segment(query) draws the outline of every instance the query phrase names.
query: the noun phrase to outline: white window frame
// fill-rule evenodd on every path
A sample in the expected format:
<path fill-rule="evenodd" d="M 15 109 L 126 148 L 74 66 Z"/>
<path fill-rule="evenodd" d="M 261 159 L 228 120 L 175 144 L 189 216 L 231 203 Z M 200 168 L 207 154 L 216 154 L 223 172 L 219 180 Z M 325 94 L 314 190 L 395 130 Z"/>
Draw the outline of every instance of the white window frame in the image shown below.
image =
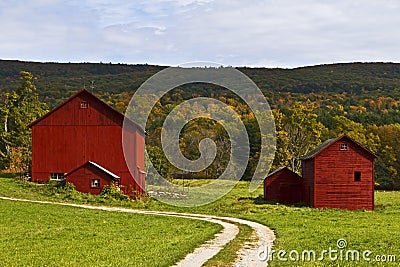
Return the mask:
<path fill-rule="evenodd" d="M 100 188 L 100 179 L 94 178 L 95 179 L 91 179 L 91 187 L 94 188 Z"/>
<path fill-rule="evenodd" d="M 348 150 L 348 144 L 346 143 L 340 143 L 340 149 L 341 151 L 345 151 Z"/>
<path fill-rule="evenodd" d="M 87 101 L 84 101 L 80 102 L 80 108 L 83 109 L 87 109 L 88 107 L 88 102 Z"/>
<path fill-rule="evenodd" d="M 64 174 L 65 173 L 51 173 L 50 176 L 50 180 L 57 181 L 61 181 L 65 179 Z"/>

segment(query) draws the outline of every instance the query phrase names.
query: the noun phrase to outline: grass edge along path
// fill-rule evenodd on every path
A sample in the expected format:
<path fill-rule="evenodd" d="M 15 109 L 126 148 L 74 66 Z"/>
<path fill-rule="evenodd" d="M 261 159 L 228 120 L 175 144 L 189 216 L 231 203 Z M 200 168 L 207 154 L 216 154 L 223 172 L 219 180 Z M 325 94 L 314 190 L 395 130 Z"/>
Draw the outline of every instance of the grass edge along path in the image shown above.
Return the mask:
<path fill-rule="evenodd" d="M 23 201 L 14 201 L 3 198 L 0 202 L 0 251 L 2 266 L 115 266 L 170 266 L 183 258 L 200 244 L 212 239 L 221 230 L 221 226 L 203 221 L 174 217 L 147 215 L 84 209 L 77 207 L 62 205 L 53 205 Z"/>
<path fill-rule="evenodd" d="M 258 248 L 267 245 L 272 247 L 272 243 L 275 238 L 273 231 L 263 225 L 253 222 L 235 218 L 196 214 L 191 214 L 172 212 L 153 211 L 143 210 L 138 210 L 114 207 L 96 206 L 78 204 L 55 202 L 20 199 L 5 197 L 0 197 L 0 199 L 45 204 L 51 204 L 74 207 L 98 210 L 109 211 L 128 212 L 128 213 L 160 215 L 196 219 L 221 224 L 224 228 L 222 233 L 216 235 L 214 239 L 205 243 L 186 256 L 182 261 L 178 262 L 176 266 L 201 266 L 217 254 L 230 242 L 236 237 L 239 232 L 239 228 L 235 223 L 247 225 L 253 228 L 256 234 L 254 238 L 254 245 L 246 247 L 244 245 L 237 254 L 242 256 L 236 263 L 241 266 L 265 266 L 265 262 L 259 262 L 257 256 Z M 231 221 L 229 223 L 225 221 Z"/>

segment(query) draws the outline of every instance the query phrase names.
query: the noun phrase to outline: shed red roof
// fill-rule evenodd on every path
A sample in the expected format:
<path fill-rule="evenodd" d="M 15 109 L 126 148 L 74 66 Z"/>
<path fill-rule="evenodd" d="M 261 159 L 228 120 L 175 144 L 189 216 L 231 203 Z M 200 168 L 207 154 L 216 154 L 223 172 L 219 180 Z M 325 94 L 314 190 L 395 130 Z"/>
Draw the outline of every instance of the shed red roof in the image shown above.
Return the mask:
<path fill-rule="evenodd" d="M 265 178 L 269 178 L 274 175 L 285 170 L 294 174 L 295 175 L 296 175 L 300 178 L 302 177 L 300 176 L 299 175 L 288 168 L 286 167 L 280 167 L 278 168 L 272 172 L 268 174 L 269 175 Z"/>
<path fill-rule="evenodd" d="M 333 144 L 341 140 L 346 139 L 359 147 L 363 150 L 368 154 L 374 158 L 375 158 L 378 156 L 376 155 L 359 143 L 345 134 L 337 138 L 328 139 L 319 146 L 300 158 L 301 160 L 305 160 L 313 158 L 323 151 L 323 150 L 327 148 Z"/>
<path fill-rule="evenodd" d="M 74 172 L 88 164 L 95 167 L 96 168 L 109 175 L 113 180 L 120 179 L 120 177 L 98 164 L 91 161 L 88 161 L 83 164 L 77 167 L 66 174 L 65 173 L 65 177 L 69 176 L 70 175 Z"/>

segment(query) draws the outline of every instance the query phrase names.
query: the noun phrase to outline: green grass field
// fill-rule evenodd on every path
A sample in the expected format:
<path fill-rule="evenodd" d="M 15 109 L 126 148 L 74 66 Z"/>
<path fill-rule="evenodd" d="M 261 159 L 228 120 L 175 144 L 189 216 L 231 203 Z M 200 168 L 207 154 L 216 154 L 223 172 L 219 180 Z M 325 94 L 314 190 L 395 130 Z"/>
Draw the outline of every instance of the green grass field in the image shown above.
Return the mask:
<path fill-rule="evenodd" d="M 170 217 L 89 210 L 64 206 L 0 200 L 0 266 L 169 266 L 177 262 L 199 245 L 212 238 L 223 227 L 219 225 L 197 220 Z"/>
<path fill-rule="evenodd" d="M 288 253 L 294 249 L 301 253 L 304 250 L 314 250 L 320 257 L 319 253 L 330 248 L 337 249 L 336 243 L 338 239 L 345 239 L 348 244 L 344 250 L 358 250 L 362 252 L 369 249 L 372 253 L 368 256 L 372 262 L 367 262 L 362 259 L 358 261 L 351 261 L 341 260 L 331 261 L 326 254 L 324 261 L 280 261 L 275 256 L 270 266 L 370 266 L 371 264 L 379 266 L 399 266 L 400 262 L 400 192 L 375 192 L 375 211 L 347 211 L 332 209 L 315 209 L 304 207 L 289 207 L 284 205 L 264 203 L 262 199 L 262 187 L 253 193 L 248 193 L 248 182 L 241 182 L 228 194 L 218 201 L 201 207 L 189 208 L 182 208 L 170 206 L 148 198 L 139 201 L 123 202 L 106 200 L 93 196 L 84 196 L 78 193 L 62 192 L 51 190 L 46 190 L 46 186 L 33 184 L 16 183 L 11 179 L 0 179 L 0 195 L 45 200 L 52 200 L 100 205 L 113 205 L 139 209 L 164 210 L 212 214 L 242 218 L 259 222 L 268 226 L 274 230 L 277 237 L 274 250 L 283 250 Z M 243 233 L 229 246 L 208 263 L 207 266 L 229 266 L 238 245 L 251 235 L 249 229 L 244 229 Z M 375 256 L 396 256 L 396 262 L 376 262 Z"/>

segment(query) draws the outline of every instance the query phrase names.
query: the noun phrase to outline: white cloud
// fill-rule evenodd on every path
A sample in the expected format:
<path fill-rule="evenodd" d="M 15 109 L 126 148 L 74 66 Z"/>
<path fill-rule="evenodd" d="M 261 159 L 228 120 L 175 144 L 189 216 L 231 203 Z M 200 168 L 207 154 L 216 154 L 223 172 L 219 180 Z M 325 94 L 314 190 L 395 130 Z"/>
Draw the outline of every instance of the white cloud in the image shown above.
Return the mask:
<path fill-rule="evenodd" d="M 10 58 L 47 61 L 90 61 L 167 64 L 174 65 L 187 61 L 206 60 L 232 65 L 287 67 L 336 62 L 363 61 L 400 61 L 400 32 L 396 29 L 400 23 L 400 4 L 397 0 L 331 1 L 307 0 L 301 2 L 288 0 L 275 1 L 271 0 L 249 2 L 236 0 L 201 1 L 191 0 L 112 1 L 88 0 L 58 1 L 13 1 L 0 3 L 0 22 L 2 26 L 0 30 L 0 58 Z"/>

